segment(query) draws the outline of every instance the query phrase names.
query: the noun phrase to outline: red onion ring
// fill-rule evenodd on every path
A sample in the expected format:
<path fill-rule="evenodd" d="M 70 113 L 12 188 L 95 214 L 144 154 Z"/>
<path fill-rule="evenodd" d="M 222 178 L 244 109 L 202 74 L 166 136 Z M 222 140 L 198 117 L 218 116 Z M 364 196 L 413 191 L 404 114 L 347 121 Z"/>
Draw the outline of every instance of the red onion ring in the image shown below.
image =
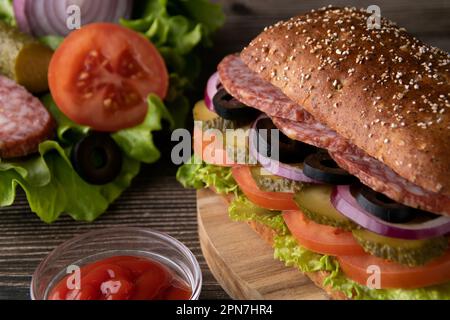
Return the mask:
<path fill-rule="evenodd" d="M 214 106 L 213 103 L 213 99 L 216 94 L 221 83 L 220 80 L 218 72 L 216 72 L 209 78 L 205 92 L 205 98 L 204 96 L 205 103 L 207 107 L 210 111 L 215 112 Z"/>
<path fill-rule="evenodd" d="M 450 217 L 442 216 L 426 222 L 417 224 L 396 224 L 387 222 L 369 213 L 361 207 L 351 193 L 350 186 L 346 185 L 335 186 L 331 198 L 331 202 L 335 209 L 359 225 L 375 233 L 389 237 L 413 240 L 436 237 L 448 234 L 450 231 Z"/>
<path fill-rule="evenodd" d="M 133 4 L 133 0 L 97 0 L 93 1 L 85 0 L 14 0 L 14 10 L 18 26 L 23 32 L 38 36 L 55 35 L 66 36 L 72 31 L 67 28 L 67 20 L 68 16 L 67 9 L 70 5 L 76 5 L 80 7 L 81 11 L 81 23 L 84 25 L 95 22 L 111 22 L 116 23 L 122 18 L 130 18 Z"/>
<path fill-rule="evenodd" d="M 290 180 L 308 183 L 319 184 L 323 184 L 320 182 L 312 179 L 308 177 L 304 174 L 302 169 L 288 164 L 283 163 L 265 156 L 258 152 L 256 145 L 255 137 L 257 137 L 257 123 L 263 119 L 270 118 L 266 115 L 261 115 L 254 123 L 251 130 L 250 134 L 249 143 L 250 155 L 260 163 L 265 169 L 273 174 Z"/>
<path fill-rule="evenodd" d="M 14 0 L 13 3 L 14 16 L 15 16 L 19 29 L 26 33 L 31 33 L 31 30 L 27 20 L 26 15 L 25 8 L 26 0 Z"/>

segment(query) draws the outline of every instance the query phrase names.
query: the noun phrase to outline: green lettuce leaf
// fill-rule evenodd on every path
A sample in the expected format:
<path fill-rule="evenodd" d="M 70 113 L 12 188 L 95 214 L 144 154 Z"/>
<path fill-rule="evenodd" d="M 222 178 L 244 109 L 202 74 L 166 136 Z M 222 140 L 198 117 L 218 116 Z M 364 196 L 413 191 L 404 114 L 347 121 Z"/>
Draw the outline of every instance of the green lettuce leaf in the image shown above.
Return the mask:
<path fill-rule="evenodd" d="M 153 137 L 152 132 L 162 130 L 162 121 L 165 120 L 169 123 L 172 129 L 174 126 L 174 121 L 164 104 L 158 96 L 151 94 L 148 99 L 148 103 L 149 109 L 146 118 L 142 124 L 135 127 L 123 130 L 113 134 L 112 137 L 116 142 L 125 154 L 134 159 L 148 164 L 156 162 L 161 156 L 159 151 L 153 141 Z"/>
<path fill-rule="evenodd" d="M 140 162 L 125 156 L 122 171 L 115 181 L 103 186 L 94 186 L 87 183 L 75 172 L 68 157 L 68 151 L 63 149 L 56 141 L 46 141 L 39 146 L 39 155 L 27 160 L 12 163 L 0 162 L 0 206 L 8 206 L 13 203 L 16 195 L 16 189 L 18 185 L 25 191 L 31 210 L 37 214 L 42 221 L 50 223 L 58 219 L 62 213 L 68 213 L 73 219 L 91 222 L 98 218 L 119 195 L 131 184 L 131 180 L 138 174 L 140 167 Z"/>
<path fill-rule="evenodd" d="M 194 155 L 189 161 L 178 169 L 176 177 L 179 182 L 186 188 L 193 188 L 197 189 L 214 187 L 216 191 L 221 194 L 235 193 L 239 189 L 232 175 L 231 168 L 212 165 L 207 164 L 197 159 Z"/>
<path fill-rule="evenodd" d="M 174 120 L 175 128 L 184 127 L 191 105 L 186 94 L 196 90 L 195 83 L 200 73 L 201 63 L 198 49 L 210 46 L 212 42 L 212 36 L 223 24 L 225 18 L 220 6 L 207 0 L 147 0 L 136 3 L 135 14 L 139 19 L 121 21 L 122 25 L 141 33 L 154 43 L 164 58 L 170 74 L 170 90 L 165 102 Z"/>
<path fill-rule="evenodd" d="M 4 21 L 5 22 L 9 25 L 14 26 L 16 25 L 15 16 L 13 6 L 13 0 L 0 0 L 0 20 Z"/>
<path fill-rule="evenodd" d="M 234 221 L 255 221 L 262 224 L 267 226 L 274 230 L 279 234 L 284 234 L 289 233 L 286 224 L 285 224 L 280 211 L 272 211 L 267 209 L 261 208 L 255 205 L 243 195 L 241 194 L 234 198 L 229 207 L 228 210 L 230 218 Z"/>

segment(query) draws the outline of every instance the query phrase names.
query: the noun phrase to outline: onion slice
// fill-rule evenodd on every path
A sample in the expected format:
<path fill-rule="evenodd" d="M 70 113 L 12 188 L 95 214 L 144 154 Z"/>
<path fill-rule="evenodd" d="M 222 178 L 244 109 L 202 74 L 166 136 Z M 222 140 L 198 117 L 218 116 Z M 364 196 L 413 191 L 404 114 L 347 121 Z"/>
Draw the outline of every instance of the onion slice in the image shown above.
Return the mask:
<path fill-rule="evenodd" d="M 437 237 L 445 235 L 450 232 L 450 217 L 442 216 L 422 223 L 410 224 L 397 224 L 386 222 L 364 210 L 358 203 L 352 193 L 349 185 L 341 185 L 334 188 L 331 198 L 332 205 L 341 213 L 359 225 L 375 233 L 389 237 L 413 240 Z"/>
<path fill-rule="evenodd" d="M 207 83 L 207 87 L 206 87 L 204 100 L 207 107 L 210 111 L 215 112 L 215 109 L 213 103 L 213 99 L 217 92 L 221 84 L 218 72 L 215 72 L 209 79 Z"/>
<path fill-rule="evenodd" d="M 67 11 L 71 5 L 75 5 L 80 8 L 81 22 L 83 26 L 94 22 L 110 22 L 117 23 L 122 18 L 126 19 L 130 17 L 132 12 L 133 0 L 97 0 L 93 1 L 83 0 L 14 0 L 14 10 L 17 23 L 19 27 L 23 32 L 31 34 L 38 37 L 41 36 L 53 35 L 66 36 L 72 31 L 68 26 L 68 20 L 71 13 Z"/>
<path fill-rule="evenodd" d="M 13 6 L 14 14 L 17 24 L 19 28 L 22 32 L 30 34 L 31 30 L 28 21 L 26 17 L 25 8 L 26 0 L 14 0 L 13 2 Z"/>
<path fill-rule="evenodd" d="M 270 118 L 266 115 L 261 115 L 254 123 L 252 127 L 252 131 L 250 132 L 249 145 L 250 155 L 260 163 L 266 170 L 275 175 L 291 180 L 301 182 L 317 184 L 323 184 L 320 182 L 312 179 L 306 176 L 301 168 L 292 165 L 286 164 L 276 160 L 270 158 L 258 152 L 257 146 L 258 140 L 257 125 L 260 120 Z"/>

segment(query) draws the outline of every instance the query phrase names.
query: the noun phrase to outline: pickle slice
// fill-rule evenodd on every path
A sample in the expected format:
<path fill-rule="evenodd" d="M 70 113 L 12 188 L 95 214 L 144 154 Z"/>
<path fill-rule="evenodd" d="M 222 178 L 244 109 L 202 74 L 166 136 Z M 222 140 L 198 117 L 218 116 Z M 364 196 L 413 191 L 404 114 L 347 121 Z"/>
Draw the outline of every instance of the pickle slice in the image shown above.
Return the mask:
<path fill-rule="evenodd" d="M 352 231 L 355 238 L 365 251 L 375 256 L 412 267 L 423 265 L 429 261 L 442 255 L 448 249 L 448 239 L 445 237 L 440 237 L 428 239 L 414 240 L 410 240 L 388 237 L 376 234 L 367 230 L 360 229 Z"/>
<path fill-rule="evenodd" d="M 311 220 L 317 223 L 331 226 L 350 231 L 359 227 L 355 223 L 336 210 L 332 205 L 330 200 L 333 186 L 327 185 L 315 185 L 302 188 L 300 191 L 295 193 L 294 200 L 304 214 Z"/>
<path fill-rule="evenodd" d="M 48 90 L 48 68 L 53 52 L 50 48 L 40 43 L 28 35 L 22 33 L 17 29 L 0 21 L 0 50 L 2 54 L 0 58 L 0 73 L 5 76 L 16 81 L 19 84 L 23 86 L 32 93 L 41 93 Z"/>
<path fill-rule="evenodd" d="M 215 113 L 209 110 L 206 105 L 204 100 L 200 100 L 202 101 L 197 102 L 193 110 L 193 117 L 195 121 L 209 121 L 213 120 L 219 116 Z"/>
<path fill-rule="evenodd" d="M 260 190 L 267 192 L 297 192 L 301 190 L 303 186 L 303 182 L 298 182 L 274 175 L 263 168 L 259 166 L 255 166 L 250 169 L 253 177 Z"/>

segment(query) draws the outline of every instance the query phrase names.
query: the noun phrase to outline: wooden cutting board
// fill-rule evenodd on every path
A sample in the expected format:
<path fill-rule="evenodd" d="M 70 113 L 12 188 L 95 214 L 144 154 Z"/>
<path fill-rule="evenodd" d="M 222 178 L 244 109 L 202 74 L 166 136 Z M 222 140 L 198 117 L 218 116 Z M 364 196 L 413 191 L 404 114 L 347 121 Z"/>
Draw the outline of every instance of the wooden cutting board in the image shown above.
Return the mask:
<path fill-rule="evenodd" d="M 264 241 L 245 223 L 230 221 L 227 211 L 228 206 L 223 197 L 217 195 L 209 190 L 199 190 L 197 194 L 197 205 L 200 243 L 205 258 L 210 269 L 217 280 L 228 294 L 234 299 L 273 299 L 277 300 L 290 299 L 319 300 L 328 299 L 324 291 L 316 287 L 309 279 L 296 269 L 285 267 L 283 263 L 273 258 L 273 249 Z"/>

